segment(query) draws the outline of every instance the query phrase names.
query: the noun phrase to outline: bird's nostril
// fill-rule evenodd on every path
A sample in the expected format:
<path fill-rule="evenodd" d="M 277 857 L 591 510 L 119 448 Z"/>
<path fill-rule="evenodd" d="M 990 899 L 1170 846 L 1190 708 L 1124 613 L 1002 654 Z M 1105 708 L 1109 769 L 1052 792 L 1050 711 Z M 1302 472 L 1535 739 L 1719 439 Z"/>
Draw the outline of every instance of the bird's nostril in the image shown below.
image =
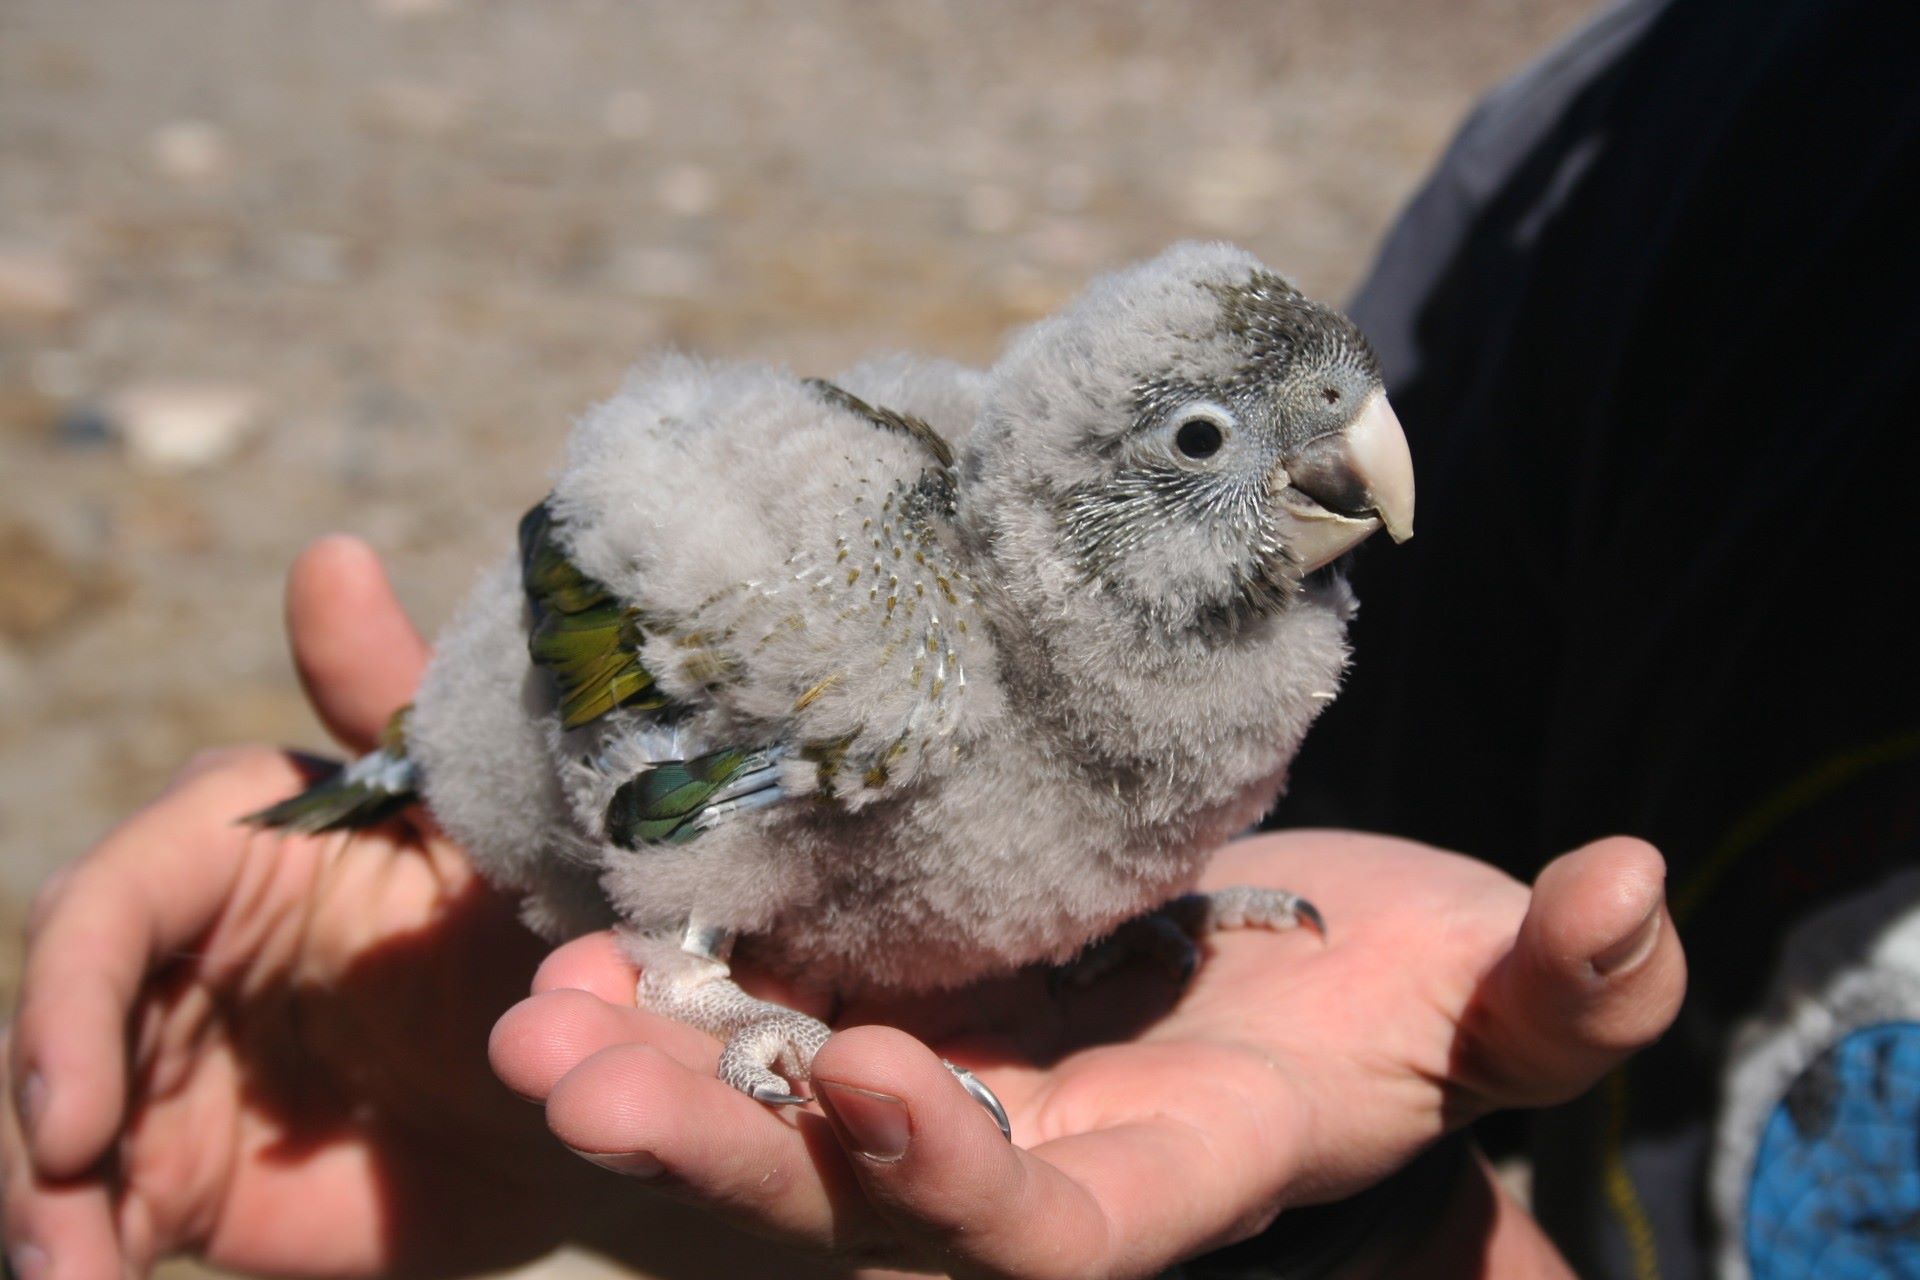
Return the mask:
<path fill-rule="evenodd" d="M 1337 404 L 1341 398 L 1340 392 L 1336 388 L 1330 387 L 1322 387 L 1322 395 L 1327 404 Z"/>

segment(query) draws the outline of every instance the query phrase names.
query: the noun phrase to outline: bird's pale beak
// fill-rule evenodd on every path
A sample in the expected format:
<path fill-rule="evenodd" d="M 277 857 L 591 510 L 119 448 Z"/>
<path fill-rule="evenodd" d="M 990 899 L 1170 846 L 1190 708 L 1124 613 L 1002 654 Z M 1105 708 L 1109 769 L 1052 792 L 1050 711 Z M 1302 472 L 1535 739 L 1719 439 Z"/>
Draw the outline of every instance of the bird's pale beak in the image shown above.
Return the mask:
<path fill-rule="evenodd" d="M 1298 524 L 1292 547 L 1305 573 L 1326 565 L 1383 526 L 1396 543 L 1408 540 L 1413 535 L 1414 479 L 1410 452 L 1403 430 L 1382 391 L 1374 391 L 1345 430 L 1316 439 L 1286 464 L 1290 489 L 1307 499 L 1289 501 L 1285 490 L 1281 500 Z"/>

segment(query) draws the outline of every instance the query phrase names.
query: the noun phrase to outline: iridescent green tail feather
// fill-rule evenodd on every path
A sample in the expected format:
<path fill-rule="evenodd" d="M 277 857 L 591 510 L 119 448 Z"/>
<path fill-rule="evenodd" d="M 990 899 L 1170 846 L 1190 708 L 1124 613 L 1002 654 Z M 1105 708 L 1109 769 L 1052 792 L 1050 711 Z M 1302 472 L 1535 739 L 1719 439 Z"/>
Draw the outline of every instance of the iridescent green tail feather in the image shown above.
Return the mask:
<path fill-rule="evenodd" d="M 391 719 L 382 734 L 380 749 L 357 759 L 293 797 L 246 816 L 241 820 L 252 825 L 312 833 L 371 826 L 392 816 L 417 800 L 417 768 L 406 755 L 405 724 L 409 708 L 404 708 Z"/>

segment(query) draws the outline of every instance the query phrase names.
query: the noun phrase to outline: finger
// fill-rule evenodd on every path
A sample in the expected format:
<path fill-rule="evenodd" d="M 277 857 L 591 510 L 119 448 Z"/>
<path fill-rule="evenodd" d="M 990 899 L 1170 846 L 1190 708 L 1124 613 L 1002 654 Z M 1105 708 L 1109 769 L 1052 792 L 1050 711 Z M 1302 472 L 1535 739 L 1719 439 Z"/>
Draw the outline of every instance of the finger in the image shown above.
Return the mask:
<path fill-rule="evenodd" d="M 546 1101 L 559 1081 L 586 1059 L 606 1048 L 627 1044 L 652 1046 L 690 1069 L 712 1074 L 717 1060 L 718 1046 L 712 1038 L 689 1026 L 642 1010 L 629 1003 L 616 1005 L 581 990 L 562 988 L 521 1001 L 498 1020 L 489 1038 L 489 1059 L 496 1074 L 512 1091 L 529 1100 Z"/>
<path fill-rule="evenodd" d="M 289 573 L 286 592 L 286 613 L 289 641 L 300 680 L 319 718 L 342 745 L 357 753 L 370 749 L 392 713 L 411 699 L 430 652 L 399 603 L 376 553 L 363 541 L 344 535 L 333 535 L 314 542 L 298 557 Z"/>
<path fill-rule="evenodd" d="M 622 950 L 614 934 L 607 930 L 578 937 L 559 947 L 542 962 L 532 981 L 532 992 L 537 994 L 564 989 L 575 989 L 591 993 L 609 1004 L 633 1004 L 638 971 Z"/>
<path fill-rule="evenodd" d="M 1663 859 L 1653 847 L 1629 837 L 1602 840 L 1555 860 L 1537 878 L 1529 908 L 1512 949 L 1490 975 L 1466 1021 L 1467 1062 L 1491 1106 L 1546 1106 L 1576 1096 L 1628 1055 L 1657 1039 L 1677 1016 L 1686 981 L 1684 956 L 1665 905 Z"/>
<path fill-rule="evenodd" d="M 1198 1127 L 1168 1120 L 1121 1124 L 1047 1142 L 1028 1152 L 1006 1141 L 990 1118 L 925 1046 L 896 1030 L 869 1025 L 837 1034 L 814 1059 L 814 1086 L 857 1175 L 873 1203 L 922 1254 L 963 1275 L 1040 1277 L 1155 1272 L 1181 1253 L 1230 1236 L 1247 1207 L 1239 1203 L 1255 1182 L 1232 1133 L 1251 1127 L 1243 1121 L 1219 1127 L 1218 1142 L 1207 1139 Z"/>
<path fill-rule="evenodd" d="M 696 1072 L 648 1045 L 620 1045 L 597 1052 L 556 1083 L 546 1108 L 549 1127 L 562 1142 L 594 1162 L 709 1210 L 732 1224 L 779 1239 L 845 1247 L 860 1234 L 861 1200 L 818 1116 L 770 1109 L 716 1079 L 710 1072 Z"/>
<path fill-rule="evenodd" d="M 89 1178 L 62 1184 L 48 1184 L 28 1175 L 17 1187 L 9 1184 L 3 1232 L 9 1261 L 17 1280 L 88 1280 L 92 1277 L 123 1275 L 126 1269 L 115 1229 L 110 1191 L 101 1179 Z"/>
<path fill-rule="evenodd" d="M 81 1280 L 85 1277 L 120 1275 L 124 1270 L 109 1192 L 100 1177 L 90 1177 L 58 1185 L 42 1183 L 31 1168 L 18 1125 L 10 1109 L 0 1108 L 0 1241 L 4 1241 L 10 1274 L 18 1280 Z"/>
<path fill-rule="evenodd" d="M 39 909 L 39 922 L 27 954 L 10 1058 L 13 1102 L 33 1162 L 44 1177 L 77 1177 L 102 1156 L 121 1124 L 125 1106 L 128 1015 L 150 969 L 202 935 L 217 917 L 239 870 L 246 834 L 233 817 L 257 806 L 262 796 L 284 794 L 298 783 L 298 771 L 279 753 L 262 750 L 228 754 L 224 762 L 195 773 L 109 834 Z"/>

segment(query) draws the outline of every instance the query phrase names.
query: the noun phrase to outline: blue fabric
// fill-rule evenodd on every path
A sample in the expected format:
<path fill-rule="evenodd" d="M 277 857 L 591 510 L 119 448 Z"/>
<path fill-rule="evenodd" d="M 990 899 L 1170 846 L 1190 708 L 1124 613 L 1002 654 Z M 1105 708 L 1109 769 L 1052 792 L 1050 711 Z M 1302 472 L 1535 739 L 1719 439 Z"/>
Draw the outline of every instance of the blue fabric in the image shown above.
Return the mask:
<path fill-rule="evenodd" d="M 1920 1022 L 1891 1022 L 1860 1029 L 1844 1037 L 1805 1070 L 1769 1119 L 1757 1152 L 1746 1215 L 1746 1249 L 1754 1280 L 1803 1280 L 1808 1277 L 1863 1280 L 1920 1276 Z"/>

